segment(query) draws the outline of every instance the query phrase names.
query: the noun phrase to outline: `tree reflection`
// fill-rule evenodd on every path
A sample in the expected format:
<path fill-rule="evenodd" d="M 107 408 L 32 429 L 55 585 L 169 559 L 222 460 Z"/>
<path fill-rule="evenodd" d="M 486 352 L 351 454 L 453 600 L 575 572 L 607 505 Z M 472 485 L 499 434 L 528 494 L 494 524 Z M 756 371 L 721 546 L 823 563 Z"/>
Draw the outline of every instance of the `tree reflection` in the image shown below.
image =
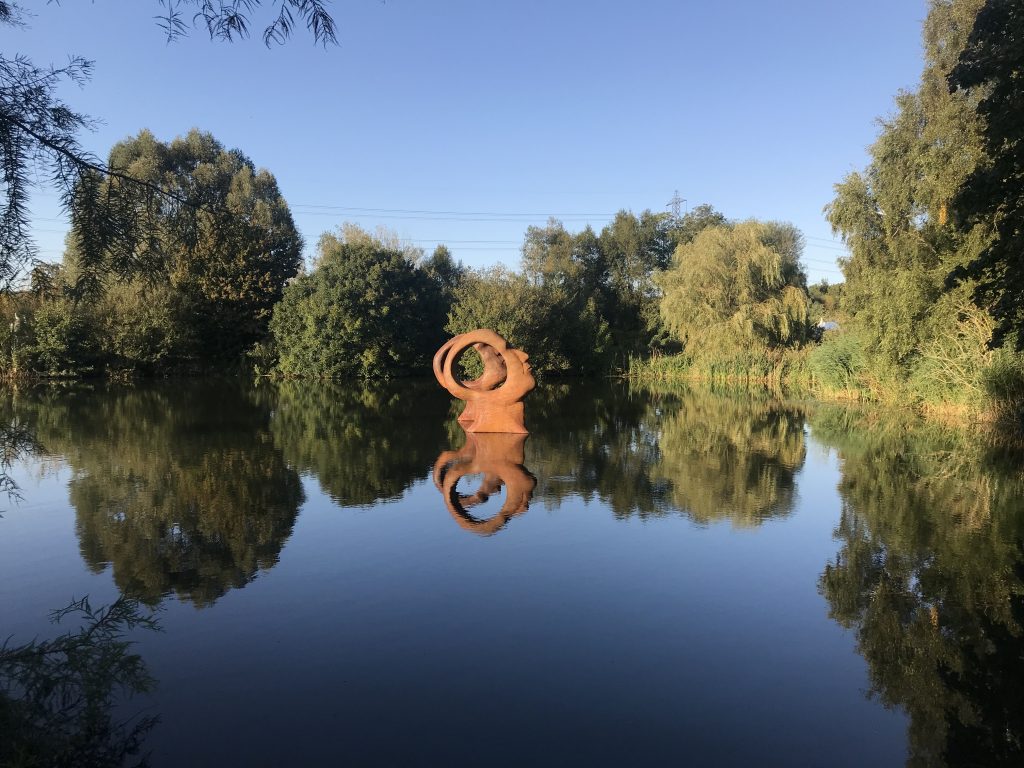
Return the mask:
<path fill-rule="evenodd" d="M 844 502 L 836 534 L 842 546 L 834 561 L 827 564 L 819 585 L 830 605 L 832 618 L 856 632 L 859 650 L 869 664 L 871 694 L 888 706 L 902 707 L 909 715 L 910 765 L 1024 765 L 1024 627 L 1024 464 L 1020 455 L 1000 453 L 967 436 L 931 426 L 912 428 L 902 419 L 888 415 L 871 419 L 842 409 L 822 409 L 813 421 L 814 436 L 838 448 L 844 465 L 839 491 Z"/>
<path fill-rule="evenodd" d="M 19 416 L 14 409 L 14 390 L 0 389 L 0 497 L 7 499 L 20 499 L 20 490 L 9 472 L 13 465 L 28 456 L 42 453 L 43 449 L 39 444 L 33 431 Z"/>
<path fill-rule="evenodd" d="M 805 458 L 804 410 L 775 400 L 723 396 L 712 392 L 674 388 L 554 388 L 546 385 L 529 404 L 527 422 L 532 434 L 527 449 L 527 462 L 539 478 L 537 495 L 549 507 L 557 506 L 566 496 L 578 495 L 588 501 L 596 496 L 620 518 L 681 513 L 701 524 L 727 519 L 737 526 L 755 526 L 772 517 L 791 513 L 795 499 L 795 476 Z"/>
<path fill-rule="evenodd" d="M 54 623 L 69 617 L 82 625 L 51 640 L 35 640 L 19 645 L 0 643 L 0 766 L 24 766 L 116 768 L 130 764 L 138 766 L 149 765 L 145 756 L 139 756 L 145 739 L 159 718 L 147 714 L 120 721 L 115 718 L 116 705 L 131 697 L 152 690 L 156 682 L 126 636 L 135 628 L 160 629 L 155 619 L 133 601 L 121 598 L 111 605 L 94 610 L 85 598 L 51 614 Z"/>
<path fill-rule="evenodd" d="M 367 506 L 382 500 L 396 498 L 428 472 L 431 458 L 447 443 L 449 423 L 453 421 L 448 395 L 433 382 L 391 384 L 379 381 L 371 386 L 288 381 L 279 385 L 272 427 L 274 438 L 290 465 L 301 471 L 315 475 L 325 493 L 341 506 Z"/>
<path fill-rule="evenodd" d="M 666 483 L 652 477 L 652 470 L 659 456 L 656 425 L 662 405 L 641 392 L 615 386 L 575 383 L 569 384 L 546 384 L 536 390 L 527 402 L 527 426 L 532 432 L 526 447 L 526 463 L 539 479 L 535 496 L 549 508 L 556 508 L 568 497 L 577 496 L 588 502 L 595 498 L 611 508 L 616 517 L 658 514 L 666 509 Z"/>
<path fill-rule="evenodd" d="M 112 563 L 114 579 L 124 594 L 153 604 L 170 592 L 201 607 L 212 603 L 231 588 L 240 588 L 276 563 L 282 547 L 291 532 L 303 495 L 297 473 L 288 467 L 269 433 L 270 409 L 247 388 L 229 384 L 193 382 L 140 390 L 65 393 L 22 399 L 20 411 L 29 414 L 34 431 L 49 450 L 64 456 L 74 473 L 69 485 L 69 498 L 76 511 L 81 552 L 87 564 L 97 572 Z"/>
<path fill-rule="evenodd" d="M 671 506 L 701 525 L 727 519 L 736 527 L 755 527 L 770 518 L 791 514 L 795 501 L 795 474 L 803 465 L 805 457 L 804 409 L 768 399 L 726 397 L 708 393 L 691 392 L 679 400 L 672 412 L 664 416 L 660 426 L 660 458 L 654 473 L 670 482 L 668 500 Z"/>

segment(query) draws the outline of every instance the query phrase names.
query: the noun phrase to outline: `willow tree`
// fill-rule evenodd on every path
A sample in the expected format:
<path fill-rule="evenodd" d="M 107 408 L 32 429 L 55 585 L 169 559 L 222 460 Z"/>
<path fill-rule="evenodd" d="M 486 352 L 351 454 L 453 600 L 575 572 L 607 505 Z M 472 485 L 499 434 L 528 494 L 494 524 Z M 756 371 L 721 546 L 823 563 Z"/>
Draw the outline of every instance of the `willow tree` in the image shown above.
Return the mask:
<path fill-rule="evenodd" d="M 950 90 L 946 81 L 966 43 L 983 0 L 932 0 L 924 28 L 924 68 L 918 89 L 898 94 L 895 114 L 881 121 L 881 132 L 870 150 L 871 163 L 862 171 L 852 173 L 836 186 L 836 197 L 826 210 L 834 232 L 841 234 L 852 254 L 842 265 L 845 277 L 844 304 L 874 370 L 887 369 L 899 380 L 917 375 L 944 383 L 948 391 L 969 385 L 960 372 L 979 370 L 992 328 L 984 313 L 970 304 L 972 286 L 966 282 L 953 291 L 944 290 L 948 274 L 977 258 L 989 235 L 984 226 L 968 230 L 958 225 L 950 209 L 959 189 L 985 158 L 976 91 Z"/>
<path fill-rule="evenodd" d="M 660 305 L 661 318 L 668 330 L 685 345 L 690 355 L 754 345 L 771 348 L 799 345 L 808 338 L 809 331 L 806 277 L 799 261 L 802 250 L 802 237 L 796 228 L 788 224 L 748 221 L 732 226 L 707 227 L 692 242 L 680 245 L 675 252 L 672 266 L 660 274 L 657 281 L 663 293 Z"/>

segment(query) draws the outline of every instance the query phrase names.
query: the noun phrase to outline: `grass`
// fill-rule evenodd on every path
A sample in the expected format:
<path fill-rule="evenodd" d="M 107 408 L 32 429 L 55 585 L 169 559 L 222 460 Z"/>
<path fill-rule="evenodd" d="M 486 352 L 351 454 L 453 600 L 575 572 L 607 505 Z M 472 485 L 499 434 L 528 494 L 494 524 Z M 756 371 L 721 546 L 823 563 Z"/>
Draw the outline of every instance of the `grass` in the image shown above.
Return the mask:
<path fill-rule="evenodd" d="M 680 381 L 727 385 L 731 388 L 764 389 L 792 396 L 809 397 L 826 402 L 868 402 L 907 408 L 937 423 L 958 424 L 980 424 L 1012 434 L 1024 434 L 1024 355 L 1003 351 L 991 353 L 984 364 L 968 367 L 958 376 L 940 375 L 933 360 L 924 357 L 909 374 L 896 369 L 870 366 L 855 337 L 848 334 L 828 338 L 820 345 L 789 350 L 748 348 L 714 354 L 657 356 L 631 360 L 628 377 L 640 383 Z"/>

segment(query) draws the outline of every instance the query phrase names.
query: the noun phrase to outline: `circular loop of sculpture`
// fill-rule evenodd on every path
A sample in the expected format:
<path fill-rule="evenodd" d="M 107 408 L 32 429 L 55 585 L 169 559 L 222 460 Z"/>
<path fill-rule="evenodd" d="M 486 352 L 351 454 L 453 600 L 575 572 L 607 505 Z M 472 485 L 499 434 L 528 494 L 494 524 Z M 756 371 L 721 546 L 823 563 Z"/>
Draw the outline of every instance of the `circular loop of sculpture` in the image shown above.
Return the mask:
<path fill-rule="evenodd" d="M 465 401 L 467 406 L 458 420 L 468 432 L 526 433 L 522 399 L 536 384 L 525 352 L 512 348 L 503 337 L 490 329 L 477 329 L 454 337 L 441 347 L 434 356 L 433 369 L 438 382 L 454 396 Z M 471 346 L 480 355 L 484 370 L 481 376 L 471 381 L 463 381 L 454 373 L 453 366 Z"/>
<path fill-rule="evenodd" d="M 438 457 L 433 470 L 434 485 L 443 495 L 448 512 L 462 529 L 483 536 L 489 536 L 502 529 L 512 517 L 523 514 L 527 510 L 537 479 L 523 466 L 525 434 L 468 434 L 466 443 L 460 451 L 445 451 Z M 470 511 L 485 503 L 504 487 L 507 497 L 498 512 L 489 518 L 479 518 Z M 474 493 L 467 495 L 459 493 L 458 484 L 463 477 L 482 475 L 481 483 Z"/>

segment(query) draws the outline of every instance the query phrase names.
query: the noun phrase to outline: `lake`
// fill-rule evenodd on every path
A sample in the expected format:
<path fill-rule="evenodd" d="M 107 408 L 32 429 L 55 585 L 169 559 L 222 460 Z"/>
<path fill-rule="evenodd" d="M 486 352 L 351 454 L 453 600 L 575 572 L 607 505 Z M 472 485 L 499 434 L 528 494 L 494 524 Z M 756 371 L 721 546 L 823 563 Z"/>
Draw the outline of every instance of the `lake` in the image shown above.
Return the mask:
<path fill-rule="evenodd" d="M 1024 480 L 1021 459 L 977 437 L 902 414 L 681 389 L 659 391 L 620 384 L 542 383 L 525 403 L 529 437 L 463 434 L 452 399 L 431 381 L 357 385 L 177 381 L 143 385 L 28 389 L 0 392 L 0 424 L 18 424 L 30 437 L 7 469 L 21 499 L 0 494 L 0 635 L 15 643 L 59 634 L 48 613 L 86 594 L 96 606 L 128 596 L 155 610 L 162 631 L 130 634 L 157 687 L 117 705 L 118 713 L 159 717 L 143 743 L 153 766 L 436 765 L 1020 765 L 1024 760 Z"/>

